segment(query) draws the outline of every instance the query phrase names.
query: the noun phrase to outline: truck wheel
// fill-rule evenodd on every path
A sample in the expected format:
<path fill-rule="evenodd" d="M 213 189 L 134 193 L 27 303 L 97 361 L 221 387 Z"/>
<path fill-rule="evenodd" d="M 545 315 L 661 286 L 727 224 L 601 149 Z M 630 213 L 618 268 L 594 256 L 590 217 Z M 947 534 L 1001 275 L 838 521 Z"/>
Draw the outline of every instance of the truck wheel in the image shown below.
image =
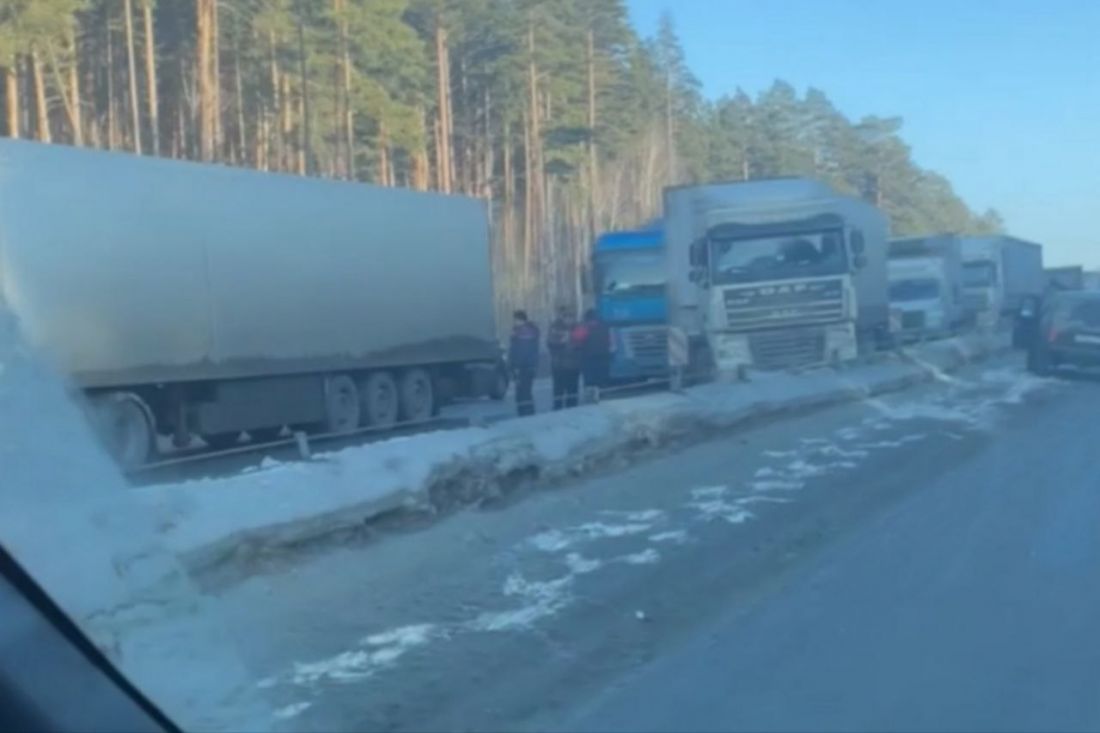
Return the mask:
<path fill-rule="evenodd" d="M 407 421 L 421 421 L 429 419 L 435 414 L 435 404 L 433 384 L 431 376 L 427 370 L 419 368 L 415 368 L 405 372 L 402 376 L 400 386 L 400 405 L 402 418 Z"/>
<path fill-rule="evenodd" d="M 359 391 L 351 377 L 344 375 L 334 375 L 326 378 L 325 383 L 325 412 L 324 431 L 331 433 L 347 433 L 359 428 L 361 416 L 361 407 Z"/>
<path fill-rule="evenodd" d="M 97 431 L 107 450 L 123 470 L 130 470 L 146 464 L 152 455 L 155 435 L 150 411 L 141 398 L 131 392 L 114 392 L 93 399 L 93 410 Z"/>
<path fill-rule="evenodd" d="M 1048 376 L 1052 370 L 1052 361 L 1048 350 L 1043 344 L 1035 344 L 1027 351 L 1026 362 L 1026 367 L 1029 372 L 1037 376 Z"/>
<path fill-rule="evenodd" d="M 510 384 L 509 374 L 503 366 L 494 370 L 491 380 L 488 396 L 492 399 L 499 401 L 504 399 L 507 395 Z"/>
<path fill-rule="evenodd" d="M 396 423 L 398 416 L 398 396 L 397 385 L 389 372 L 373 372 L 359 382 L 359 392 L 361 423 L 366 426 L 383 428 L 391 426 Z"/>

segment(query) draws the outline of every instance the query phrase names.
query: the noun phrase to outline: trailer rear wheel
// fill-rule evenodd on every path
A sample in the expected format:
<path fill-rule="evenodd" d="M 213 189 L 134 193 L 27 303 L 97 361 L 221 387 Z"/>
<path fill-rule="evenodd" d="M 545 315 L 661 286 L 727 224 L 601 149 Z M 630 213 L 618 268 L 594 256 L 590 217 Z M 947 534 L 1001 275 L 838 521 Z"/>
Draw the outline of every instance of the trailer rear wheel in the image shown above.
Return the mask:
<path fill-rule="evenodd" d="M 124 470 L 134 469 L 143 465 L 151 458 L 154 442 L 154 430 L 150 411 L 141 398 L 131 392 L 114 392 L 94 398 L 92 405 L 98 434 L 109 453 Z"/>
<path fill-rule="evenodd" d="M 325 432 L 336 433 L 346 433 L 351 432 L 358 428 L 360 423 L 361 407 L 359 391 L 351 377 L 344 375 L 335 375 L 325 378 L 325 416 L 324 426 Z"/>
<path fill-rule="evenodd" d="M 430 373 L 426 370 L 419 367 L 405 371 L 401 378 L 400 389 L 400 404 L 402 418 L 408 421 L 423 421 L 431 418 L 435 412 L 435 399 L 432 379 Z"/>
<path fill-rule="evenodd" d="M 367 426 L 383 428 L 391 426 L 396 423 L 398 416 L 398 391 L 396 383 L 391 374 L 383 371 L 371 373 L 359 383 L 359 396 L 361 408 L 361 423 Z"/>

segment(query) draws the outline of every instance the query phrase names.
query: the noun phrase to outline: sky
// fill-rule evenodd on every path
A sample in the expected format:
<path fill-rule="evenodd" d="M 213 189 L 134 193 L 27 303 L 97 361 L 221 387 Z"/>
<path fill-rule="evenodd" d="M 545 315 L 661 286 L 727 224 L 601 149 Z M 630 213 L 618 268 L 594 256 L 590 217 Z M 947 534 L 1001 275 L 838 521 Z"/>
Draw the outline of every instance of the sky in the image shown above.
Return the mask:
<path fill-rule="evenodd" d="M 1093 221 L 1100 212 L 1100 1 L 1093 0 L 686 0 L 626 0 L 636 26 L 643 35 L 652 35 L 662 12 L 670 11 L 688 62 L 710 99 L 742 89 L 754 96 L 779 77 L 802 91 L 811 86 L 821 89 L 850 119 L 872 114 L 903 117 L 902 134 L 919 165 L 944 174 L 972 209 L 996 208 L 1004 216 L 1008 233 L 1044 244 L 1047 264 L 1080 264 L 1100 270 L 1100 229 Z"/>

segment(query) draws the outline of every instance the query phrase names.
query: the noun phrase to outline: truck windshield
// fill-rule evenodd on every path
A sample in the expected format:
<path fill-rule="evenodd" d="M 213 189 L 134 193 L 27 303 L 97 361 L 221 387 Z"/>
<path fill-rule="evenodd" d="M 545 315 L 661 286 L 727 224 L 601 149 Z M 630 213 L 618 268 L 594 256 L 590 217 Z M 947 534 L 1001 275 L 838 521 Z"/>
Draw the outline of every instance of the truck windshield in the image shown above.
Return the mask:
<path fill-rule="evenodd" d="M 894 302 L 903 302 L 935 299 L 939 297 L 940 289 L 940 284 L 937 280 L 928 278 L 920 279 L 907 279 L 892 281 L 889 285 L 889 301 Z"/>
<path fill-rule="evenodd" d="M 712 240 L 713 282 L 718 283 L 750 282 L 844 273 L 846 260 L 842 236 L 838 231 L 785 234 L 749 239 Z"/>
<path fill-rule="evenodd" d="M 599 280 L 599 292 L 604 295 L 617 296 L 637 296 L 642 295 L 659 296 L 663 294 L 666 281 L 664 255 L 658 251 L 623 251 L 601 255 L 598 260 Z"/>
<path fill-rule="evenodd" d="M 973 262 L 964 263 L 962 270 L 963 285 L 968 288 L 979 287 L 986 287 L 995 284 L 996 280 L 996 271 L 993 263 L 986 261 L 977 261 Z"/>

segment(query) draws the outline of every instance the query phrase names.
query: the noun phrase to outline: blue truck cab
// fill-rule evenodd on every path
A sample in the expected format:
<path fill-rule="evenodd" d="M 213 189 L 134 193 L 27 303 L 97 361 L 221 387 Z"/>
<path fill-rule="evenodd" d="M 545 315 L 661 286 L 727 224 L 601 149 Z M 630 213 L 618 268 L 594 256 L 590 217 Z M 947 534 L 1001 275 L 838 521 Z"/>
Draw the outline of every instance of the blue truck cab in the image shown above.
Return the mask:
<path fill-rule="evenodd" d="M 666 377 L 668 372 L 666 269 L 663 232 L 657 225 L 642 229 L 607 232 L 597 238 L 594 249 L 594 273 L 596 304 L 601 317 L 611 330 L 614 342 L 610 377 L 614 383 L 626 383 Z"/>

